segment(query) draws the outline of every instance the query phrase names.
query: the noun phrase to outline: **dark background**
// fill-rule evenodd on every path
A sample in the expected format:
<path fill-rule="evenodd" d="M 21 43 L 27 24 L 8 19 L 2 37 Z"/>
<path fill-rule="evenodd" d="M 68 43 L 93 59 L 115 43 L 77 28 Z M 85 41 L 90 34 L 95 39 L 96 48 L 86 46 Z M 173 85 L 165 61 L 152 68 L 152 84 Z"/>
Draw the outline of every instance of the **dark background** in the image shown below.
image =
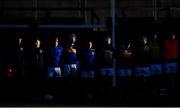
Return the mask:
<path fill-rule="evenodd" d="M 14 56 L 15 46 L 19 35 L 23 36 L 25 45 L 27 60 L 30 56 L 30 50 L 32 47 L 35 37 L 39 37 L 42 41 L 42 47 L 46 50 L 49 46 L 53 37 L 58 36 L 64 41 L 70 33 L 75 33 L 77 36 L 77 46 L 79 50 L 83 49 L 84 44 L 85 40 L 90 39 L 94 41 L 95 47 L 98 50 L 101 46 L 103 42 L 102 40 L 104 35 L 111 35 L 111 0 L 0 0 L 0 47 L 0 81 L 1 105 L 8 105 L 17 103 L 24 105 L 23 103 L 32 105 L 49 104 L 43 101 L 38 101 L 39 97 L 27 99 L 27 97 L 31 97 L 31 95 L 38 95 L 47 91 L 43 88 L 48 84 L 48 82 L 34 81 L 15 81 L 7 78 L 6 72 L 9 64 L 14 64 L 15 60 Z M 150 40 L 156 31 L 162 40 L 167 38 L 173 31 L 177 36 L 178 41 L 179 39 L 179 35 L 180 15 L 179 13 L 180 1 L 176 0 L 116 0 L 116 35 L 115 39 L 117 51 L 121 43 L 123 44 L 130 39 L 134 42 L 135 46 L 142 35 L 146 35 Z M 175 97 L 167 97 L 153 98 L 154 101 L 159 100 L 154 104 L 151 103 L 148 98 L 141 100 L 135 99 L 131 101 L 127 101 L 123 99 L 119 99 L 118 95 L 119 91 L 115 88 L 111 88 L 107 93 L 111 92 L 112 97 L 108 97 L 106 93 L 103 94 L 101 90 L 100 91 L 96 85 L 97 94 L 102 98 L 95 98 L 96 103 L 90 105 L 95 105 L 108 106 L 106 105 L 114 106 L 118 105 L 125 106 L 151 106 L 156 105 L 165 106 L 177 106 L 179 105 L 176 98 L 179 96 L 179 91 Z M 71 25 L 79 24 L 98 25 L 106 25 L 106 28 L 101 28 L 94 30 L 95 28 L 48 28 L 38 28 L 38 24 Z M 66 101 L 57 101 L 58 105 L 67 105 L 71 104 L 73 107 L 74 103 L 82 106 L 84 98 L 79 99 L 69 100 L 71 98 L 67 98 Z M 3 26 L 4 24 L 8 25 L 17 24 L 24 24 L 28 26 L 27 28 L 20 28 L 9 26 L 7 27 Z M 63 97 L 68 97 L 68 92 L 64 89 L 62 93 L 67 94 Z M 82 93 L 77 89 L 78 92 L 72 92 L 79 95 Z M 100 96 L 101 92 L 106 98 Z M 60 85 L 57 90 L 61 89 Z M 112 101 L 105 102 L 109 99 Z M 62 89 L 66 87 L 67 86 L 63 86 Z M 88 101 L 86 105 L 90 104 Z M 34 99 L 36 101 L 31 101 Z M 25 92 L 24 94 L 21 92 Z"/>

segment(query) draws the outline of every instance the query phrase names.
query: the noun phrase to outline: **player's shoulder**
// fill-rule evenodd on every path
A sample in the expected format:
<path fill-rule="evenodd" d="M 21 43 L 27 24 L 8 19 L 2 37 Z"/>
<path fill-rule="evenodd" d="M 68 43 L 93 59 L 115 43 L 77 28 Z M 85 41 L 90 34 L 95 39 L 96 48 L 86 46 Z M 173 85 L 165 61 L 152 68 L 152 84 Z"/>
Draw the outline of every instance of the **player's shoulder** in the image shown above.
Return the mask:
<path fill-rule="evenodd" d="M 60 50 L 63 50 L 63 47 L 62 46 L 58 46 L 59 51 Z"/>
<path fill-rule="evenodd" d="M 71 49 L 73 52 L 77 50 L 75 48 L 71 48 Z"/>

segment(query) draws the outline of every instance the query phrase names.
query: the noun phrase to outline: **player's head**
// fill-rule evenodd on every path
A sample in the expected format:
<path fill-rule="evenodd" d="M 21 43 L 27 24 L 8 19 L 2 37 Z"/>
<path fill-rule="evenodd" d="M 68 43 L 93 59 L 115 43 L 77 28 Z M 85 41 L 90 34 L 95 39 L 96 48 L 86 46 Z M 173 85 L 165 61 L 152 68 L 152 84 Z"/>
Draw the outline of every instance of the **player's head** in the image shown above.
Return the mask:
<path fill-rule="evenodd" d="M 87 41 L 86 43 L 86 47 L 87 49 L 91 49 L 93 45 L 92 41 Z"/>
<path fill-rule="evenodd" d="M 130 48 L 131 46 L 131 41 L 129 39 L 127 42 L 127 48 Z"/>
<path fill-rule="evenodd" d="M 57 36 L 55 39 L 54 37 L 53 44 L 56 48 L 59 44 L 59 38 Z"/>
<path fill-rule="evenodd" d="M 142 36 L 142 40 L 144 45 L 146 45 L 148 41 L 147 37 L 146 36 Z"/>
<path fill-rule="evenodd" d="M 171 41 L 175 40 L 176 39 L 176 35 L 175 32 L 170 32 L 168 36 L 167 37 L 168 40 Z"/>
<path fill-rule="evenodd" d="M 175 33 L 172 33 L 172 37 L 171 35 L 172 40 L 175 40 L 176 36 Z"/>
<path fill-rule="evenodd" d="M 70 34 L 69 37 L 69 41 L 72 45 L 73 44 L 76 42 L 76 35 L 74 34 Z"/>
<path fill-rule="evenodd" d="M 75 43 L 76 41 L 76 35 L 74 34 L 72 34 L 72 42 Z"/>
<path fill-rule="evenodd" d="M 38 48 L 39 48 L 41 44 L 41 40 L 38 38 L 36 38 L 35 43 L 35 47 Z"/>
<path fill-rule="evenodd" d="M 93 44 L 92 41 L 89 41 L 89 48 L 92 48 Z"/>
<path fill-rule="evenodd" d="M 22 37 L 20 35 L 18 38 L 18 43 L 19 45 L 22 44 Z"/>
<path fill-rule="evenodd" d="M 105 44 L 111 45 L 111 43 L 112 41 L 110 36 L 106 36 L 105 39 Z"/>
<path fill-rule="evenodd" d="M 154 40 L 156 41 L 158 36 L 157 32 L 154 36 Z"/>

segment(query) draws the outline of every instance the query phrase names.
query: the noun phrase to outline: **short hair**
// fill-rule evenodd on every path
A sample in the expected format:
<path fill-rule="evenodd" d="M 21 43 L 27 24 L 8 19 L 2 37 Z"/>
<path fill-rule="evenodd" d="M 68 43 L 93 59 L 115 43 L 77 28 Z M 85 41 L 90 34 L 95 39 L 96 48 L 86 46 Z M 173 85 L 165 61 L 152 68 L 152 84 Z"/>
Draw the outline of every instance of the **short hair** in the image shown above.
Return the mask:
<path fill-rule="evenodd" d="M 67 36 L 69 37 L 66 39 L 70 40 L 75 37 L 76 38 L 77 37 L 76 34 L 73 33 Z"/>
<path fill-rule="evenodd" d="M 170 32 L 170 35 L 176 35 L 176 33 L 174 32 Z"/>
<path fill-rule="evenodd" d="M 111 36 L 107 35 L 104 36 L 104 40 L 105 42 L 108 38 L 112 39 Z"/>
<path fill-rule="evenodd" d="M 75 37 L 76 39 L 76 34 L 73 33 L 69 35 L 69 38 L 71 38 Z"/>
<path fill-rule="evenodd" d="M 59 38 L 57 37 L 54 39 L 59 41 Z"/>
<path fill-rule="evenodd" d="M 72 33 L 71 35 L 72 37 L 76 37 L 76 34 Z"/>
<path fill-rule="evenodd" d="M 105 35 L 104 37 L 105 39 L 110 38 L 112 37 L 109 35 Z"/>
<path fill-rule="evenodd" d="M 145 39 L 148 40 L 148 37 L 145 35 L 143 35 L 142 38 L 143 41 Z"/>
<path fill-rule="evenodd" d="M 16 38 L 18 41 L 20 38 L 23 39 L 23 36 L 18 34 Z"/>
<path fill-rule="evenodd" d="M 22 38 L 22 35 L 17 35 L 18 40 L 20 38 Z"/>
<path fill-rule="evenodd" d="M 93 43 L 93 41 L 91 40 L 85 40 L 85 43 L 88 44 L 89 42 Z"/>
<path fill-rule="evenodd" d="M 35 40 L 40 40 L 40 37 L 36 37 Z"/>
<path fill-rule="evenodd" d="M 57 36 L 52 38 L 53 41 L 58 40 L 59 40 L 59 37 Z"/>

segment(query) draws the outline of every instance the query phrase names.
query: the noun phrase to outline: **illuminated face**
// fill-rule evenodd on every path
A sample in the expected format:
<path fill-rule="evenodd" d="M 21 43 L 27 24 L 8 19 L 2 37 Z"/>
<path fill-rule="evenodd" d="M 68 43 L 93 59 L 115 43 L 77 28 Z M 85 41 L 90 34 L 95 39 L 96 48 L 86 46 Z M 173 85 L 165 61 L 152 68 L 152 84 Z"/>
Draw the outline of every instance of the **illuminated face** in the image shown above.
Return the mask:
<path fill-rule="evenodd" d="M 19 38 L 18 41 L 19 44 L 23 43 L 22 42 L 22 38 Z"/>
<path fill-rule="evenodd" d="M 176 37 L 174 33 L 172 36 L 173 41 L 174 40 L 175 40 Z"/>
<path fill-rule="evenodd" d="M 109 37 L 107 37 L 106 40 L 105 40 L 108 45 L 112 44 L 111 43 L 111 38 Z"/>
<path fill-rule="evenodd" d="M 93 48 L 92 47 L 92 43 L 91 40 L 88 44 L 89 49 Z"/>
<path fill-rule="evenodd" d="M 72 42 L 75 43 L 76 41 L 76 37 L 74 35 L 72 38 Z"/>
<path fill-rule="evenodd" d="M 145 36 L 143 36 L 143 42 L 145 46 L 147 43 L 147 37 Z"/>
<path fill-rule="evenodd" d="M 55 46 L 57 47 L 59 43 L 59 41 L 57 37 L 55 41 Z"/>
<path fill-rule="evenodd" d="M 36 47 L 39 48 L 41 43 L 41 42 L 38 38 L 35 43 Z"/>
<path fill-rule="evenodd" d="M 76 35 L 75 34 L 71 34 L 70 41 L 74 44 L 76 41 Z"/>
<path fill-rule="evenodd" d="M 131 43 L 129 43 L 127 47 L 127 49 L 131 47 Z"/>
<path fill-rule="evenodd" d="M 154 40 L 157 40 L 157 34 L 154 35 Z"/>

